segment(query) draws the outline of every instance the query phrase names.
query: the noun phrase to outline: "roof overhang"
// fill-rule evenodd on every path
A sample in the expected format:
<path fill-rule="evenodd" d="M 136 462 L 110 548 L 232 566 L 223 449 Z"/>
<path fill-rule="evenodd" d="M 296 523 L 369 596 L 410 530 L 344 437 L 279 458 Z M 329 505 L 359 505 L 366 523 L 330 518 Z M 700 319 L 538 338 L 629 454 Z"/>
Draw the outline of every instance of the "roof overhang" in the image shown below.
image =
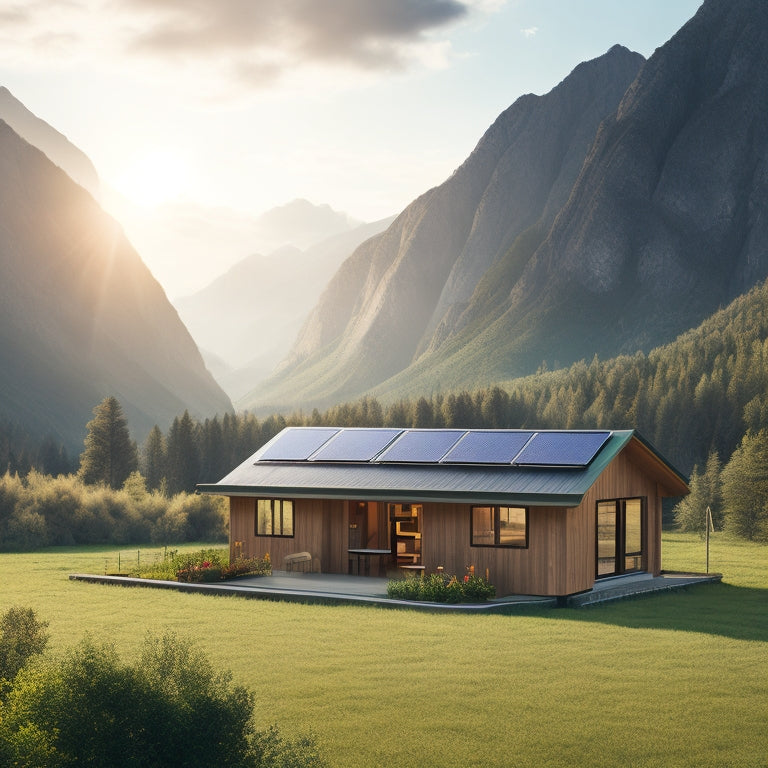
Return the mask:
<path fill-rule="evenodd" d="M 247 487 L 212 484 L 197 485 L 197 490 L 202 493 L 229 496 L 272 498 L 372 501 L 398 503 L 422 503 L 426 502 L 443 503 L 490 504 L 509 506 L 551 506 L 574 507 L 580 504 L 584 494 L 573 493 L 569 494 L 511 493 L 472 491 L 462 492 L 412 489 L 406 490 L 372 488 L 334 489 L 326 487 L 270 486 Z"/>

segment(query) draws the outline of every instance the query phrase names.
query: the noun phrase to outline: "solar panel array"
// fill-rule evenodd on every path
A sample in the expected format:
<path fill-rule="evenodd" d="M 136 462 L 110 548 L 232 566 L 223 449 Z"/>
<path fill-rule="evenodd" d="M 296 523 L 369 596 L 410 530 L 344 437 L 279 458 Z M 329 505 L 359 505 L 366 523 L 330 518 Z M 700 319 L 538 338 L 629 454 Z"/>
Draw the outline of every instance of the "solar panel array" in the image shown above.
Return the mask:
<path fill-rule="evenodd" d="M 587 467 L 612 435 L 610 431 L 457 430 L 451 429 L 429 429 L 292 427 L 284 430 L 265 447 L 258 458 L 258 462 L 363 463 L 388 464 L 500 465 L 527 467 Z"/>

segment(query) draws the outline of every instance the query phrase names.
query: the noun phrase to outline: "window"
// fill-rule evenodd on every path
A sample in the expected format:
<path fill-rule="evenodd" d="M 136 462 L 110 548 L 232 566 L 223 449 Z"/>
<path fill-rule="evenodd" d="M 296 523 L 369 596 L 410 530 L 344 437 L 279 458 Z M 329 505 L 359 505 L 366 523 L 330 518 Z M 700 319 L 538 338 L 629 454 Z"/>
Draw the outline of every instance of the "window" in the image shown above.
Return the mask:
<path fill-rule="evenodd" d="M 256 503 L 256 528 L 255 532 L 257 536 L 288 537 L 294 537 L 294 505 L 292 500 L 272 499 L 259 499 Z"/>
<path fill-rule="evenodd" d="M 597 501 L 596 518 L 596 577 L 612 576 L 645 569 L 645 553 L 644 548 L 645 526 L 644 499 L 638 498 Z"/>
<path fill-rule="evenodd" d="M 471 507 L 471 545 L 476 546 L 528 548 L 528 509 L 523 507 L 491 506 Z"/>

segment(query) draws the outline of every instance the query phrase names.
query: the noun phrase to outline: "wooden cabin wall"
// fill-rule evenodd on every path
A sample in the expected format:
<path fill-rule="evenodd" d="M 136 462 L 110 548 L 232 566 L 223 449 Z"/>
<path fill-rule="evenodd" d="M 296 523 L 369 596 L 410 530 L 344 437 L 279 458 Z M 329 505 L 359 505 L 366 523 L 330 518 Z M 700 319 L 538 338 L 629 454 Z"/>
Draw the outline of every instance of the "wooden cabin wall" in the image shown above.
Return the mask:
<path fill-rule="evenodd" d="M 550 507 L 532 507 L 529 514 L 529 548 L 470 547 L 470 504 L 424 504 L 424 520 L 422 530 L 422 561 L 428 572 L 442 565 L 446 573 L 463 577 L 468 566 L 474 565 L 476 575 L 485 576 L 486 568 L 499 596 L 512 593 L 549 595 L 566 594 L 569 587 L 565 580 L 566 509 Z"/>
<path fill-rule="evenodd" d="M 230 556 L 234 556 L 236 540 L 243 542 L 243 555 L 263 557 L 268 552 L 274 568 L 281 569 L 283 559 L 286 555 L 306 551 L 312 555 L 314 570 L 337 573 L 347 573 L 347 531 L 344 501 L 301 499 L 294 501 L 294 537 L 277 537 L 255 536 L 255 519 L 256 499 L 252 497 L 230 497 Z"/>

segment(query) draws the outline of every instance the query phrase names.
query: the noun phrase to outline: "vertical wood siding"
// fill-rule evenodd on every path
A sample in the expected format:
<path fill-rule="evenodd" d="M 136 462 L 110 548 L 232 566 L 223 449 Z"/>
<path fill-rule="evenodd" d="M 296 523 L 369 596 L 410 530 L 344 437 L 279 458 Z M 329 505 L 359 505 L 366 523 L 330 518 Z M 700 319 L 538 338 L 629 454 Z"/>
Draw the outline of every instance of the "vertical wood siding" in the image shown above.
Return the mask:
<path fill-rule="evenodd" d="M 234 555 L 234 541 L 242 541 L 244 555 L 262 557 L 268 552 L 275 569 L 282 569 L 282 559 L 289 554 L 306 551 L 312 555 L 314 568 L 327 572 L 346 573 L 347 535 L 345 501 L 299 499 L 294 502 L 294 536 L 289 538 L 255 536 L 255 519 L 256 499 L 251 497 L 230 497 L 230 555 Z"/>

